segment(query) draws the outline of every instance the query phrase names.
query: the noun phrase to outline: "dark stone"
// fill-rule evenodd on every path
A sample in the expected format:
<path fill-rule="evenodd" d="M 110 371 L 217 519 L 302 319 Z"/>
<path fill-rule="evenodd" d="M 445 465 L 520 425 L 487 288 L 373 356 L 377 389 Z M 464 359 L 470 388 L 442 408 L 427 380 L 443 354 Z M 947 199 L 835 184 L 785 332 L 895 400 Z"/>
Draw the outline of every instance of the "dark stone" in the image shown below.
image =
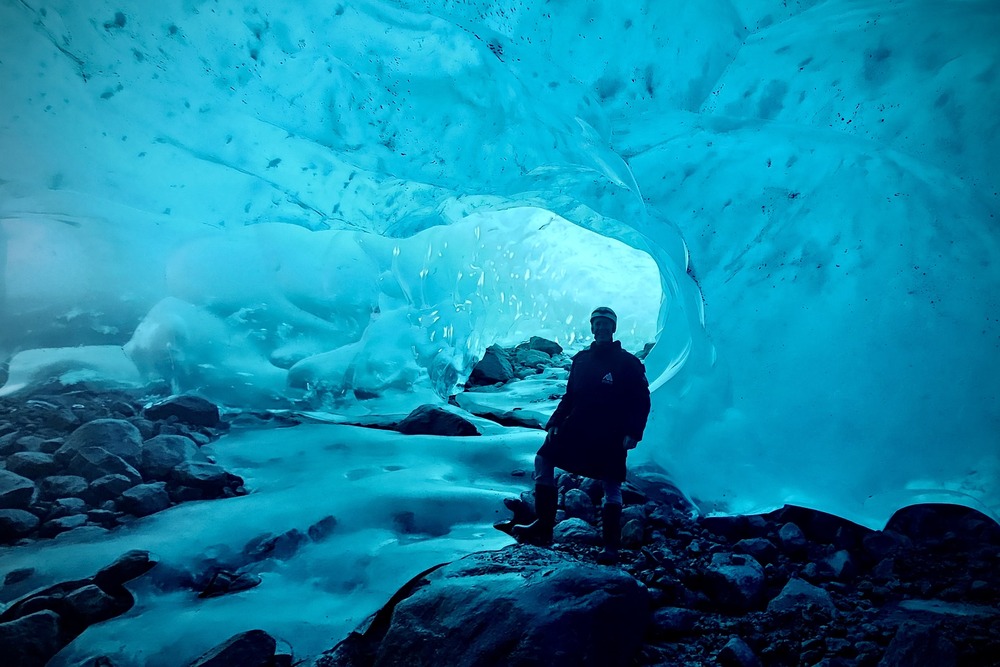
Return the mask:
<path fill-rule="evenodd" d="M 764 572 L 762 567 L 752 556 L 722 553 L 712 554 L 710 563 L 705 570 L 706 589 L 709 595 L 724 610 L 733 612 L 746 611 L 756 607 L 761 601 L 764 590 Z"/>
<path fill-rule="evenodd" d="M 185 461 L 173 468 L 170 475 L 171 481 L 177 484 L 202 490 L 213 497 L 222 495 L 223 490 L 229 487 L 237 480 L 242 483 L 240 479 L 227 473 L 221 466 L 203 461 Z"/>
<path fill-rule="evenodd" d="M 701 616 L 699 612 L 679 607 L 664 607 L 657 610 L 652 618 L 656 633 L 667 638 L 672 638 L 692 632 Z"/>
<path fill-rule="evenodd" d="M 191 425 L 213 427 L 219 424 L 220 416 L 218 406 L 200 397 L 191 395 L 183 395 L 174 397 L 148 407 L 144 411 L 144 416 L 151 420 L 165 420 L 171 417 L 175 417 L 181 422 Z"/>
<path fill-rule="evenodd" d="M 87 504 L 80 498 L 74 497 L 56 499 L 46 519 L 53 519 L 71 515 L 80 514 L 87 512 Z"/>
<path fill-rule="evenodd" d="M 277 644 L 276 640 L 263 630 L 251 630 L 246 632 L 235 635 L 207 652 L 191 663 L 189 667 L 271 667 Z"/>
<path fill-rule="evenodd" d="M 725 644 L 718 654 L 717 659 L 719 667 L 760 667 L 761 661 L 747 643 L 738 637 L 733 637 Z"/>
<path fill-rule="evenodd" d="M 563 352 L 563 348 L 556 342 L 537 336 L 532 336 L 528 342 L 528 347 L 533 350 L 538 350 L 543 352 L 550 356 L 554 356 Z"/>
<path fill-rule="evenodd" d="M 13 666 L 25 667 L 45 665 L 65 644 L 59 615 L 50 610 L 43 610 L 20 617 L 8 622 L 0 623 L 0 653 L 3 657 L 4 663 Z"/>
<path fill-rule="evenodd" d="M 0 470 L 0 509 L 25 509 L 29 507 L 35 492 L 35 485 L 33 481 L 25 477 L 6 470 Z"/>
<path fill-rule="evenodd" d="M 55 462 L 53 455 L 41 452 L 18 452 L 6 458 L 6 469 L 13 473 L 35 480 L 58 472 L 58 466 Z"/>
<path fill-rule="evenodd" d="M 622 667 L 631 664 L 638 652 L 650 620 L 649 595 L 645 588 L 623 570 L 580 562 L 556 551 L 516 545 L 497 552 L 479 552 L 450 564 L 421 573 L 395 595 L 388 605 L 376 614 L 364 636 L 354 635 L 332 651 L 333 664 L 366 664 L 342 660 L 349 654 L 377 653 L 379 665 L 524 665 L 543 664 L 553 667 L 595 665 Z"/>
<path fill-rule="evenodd" d="M 92 501 L 99 502 L 117 499 L 127 490 L 135 486 L 136 482 L 132 479 L 124 475 L 118 474 L 113 474 L 100 477 L 90 482 L 87 495 Z"/>
<path fill-rule="evenodd" d="M 166 482 L 156 482 L 154 483 L 136 485 L 124 492 L 119 500 L 119 504 L 123 510 L 138 517 L 143 517 L 163 510 L 170 506 L 171 501 L 166 489 Z"/>
<path fill-rule="evenodd" d="M 132 605 L 132 601 L 116 599 L 94 584 L 88 584 L 69 593 L 64 597 L 68 610 L 63 616 L 68 616 L 74 624 L 81 628 L 115 617 L 128 610 Z"/>
<path fill-rule="evenodd" d="M 512 380 L 515 376 L 509 352 L 505 349 L 497 345 L 492 345 L 486 351 L 483 358 L 474 367 L 466 383 L 466 387 L 477 386 L 488 386 L 500 383 L 505 383 Z"/>
<path fill-rule="evenodd" d="M 805 606 L 812 605 L 832 615 L 836 612 L 836 608 L 830 595 L 827 591 L 798 578 L 791 578 L 779 594 L 768 603 L 768 611 L 792 611 Z"/>
<path fill-rule="evenodd" d="M 142 480 L 140 473 L 134 467 L 118 456 L 101 447 L 85 447 L 74 450 L 68 450 L 62 462 L 67 472 L 81 476 L 90 481 L 108 475 L 119 474 L 127 477 L 137 483 Z M 55 458 L 60 462 L 60 455 L 58 451 Z"/>
<path fill-rule="evenodd" d="M 48 500 L 54 500 L 59 498 L 76 497 L 80 497 L 85 494 L 88 489 L 88 485 L 87 480 L 80 476 L 74 475 L 58 475 L 42 479 L 39 483 L 39 490 L 41 498 Z"/>
<path fill-rule="evenodd" d="M 78 428 L 67 438 L 65 443 L 55 454 L 56 460 L 65 465 L 80 450 L 96 447 L 109 452 L 134 468 L 138 466 L 140 461 L 142 439 L 139 430 L 128 421 L 117 419 L 97 419 L 84 424 Z"/>
<path fill-rule="evenodd" d="M 795 523 L 789 522 L 781 526 L 778 535 L 782 546 L 785 552 L 793 556 L 802 556 L 807 552 L 809 544 L 802 530 Z"/>
<path fill-rule="evenodd" d="M 316 542 L 323 541 L 333 533 L 337 525 L 337 519 L 333 516 L 327 516 L 310 526 L 307 531 L 309 538 Z"/>
<path fill-rule="evenodd" d="M 251 573 L 235 573 L 221 570 L 214 573 L 206 586 L 199 594 L 198 598 L 210 598 L 238 592 L 256 587 L 262 582 L 261 576 Z"/>
<path fill-rule="evenodd" d="M 765 538 L 747 538 L 739 541 L 734 545 L 734 549 L 739 552 L 748 554 L 752 556 L 759 562 L 763 564 L 774 562 L 778 555 L 778 550 L 772 542 Z"/>
<path fill-rule="evenodd" d="M 143 443 L 142 449 L 140 470 L 147 479 L 166 480 L 171 470 L 179 464 L 186 461 L 198 459 L 205 460 L 197 446 L 190 438 L 177 435 L 160 435 L 152 438 Z"/>
<path fill-rule="evenodd" d="M 124 554 L 109 565 L 101 569 L 93 578 L 94 583 L 106 591 L 111 592 L 119 588 L 125 583 L 145 574 L 157 564 L 158 560 L 147 551 L 133 550 Z"/>
<path fill-rule="evenodd" d="M 470 436 L 477 436 L 481 434 L 472 423 L 463 417 L 438 406 L 428 405 L 422 405 L 414 410 L 398 424 L 397 430 L 401 433 L 408 435 Z"/>
<path fill-rule="evenodd" d="M 41 526 L 39 530 L 40 536 L 48 538 L 86 525 L 87 521 L 87 516 L 83 514 L 75 514 L 46 521 Z"/>
<path fill-rule="evenodd" d="M 7 543 L 12 542 L 28 535 L 34 531 L 38 526 L 40 522 L 38 517 L 28 511 L 19 509 L 0 509 L 0 541 Z"/>
<path fill-rule="evenodd" d="M 279 535 L 265 534 L 252 539 L 243 549 L 243 553 L 254 562 L 268 558 L 280 560 L 288 560 L 309 540 L 308 536 L 297 529 L 292 529 Z"/>
<path fill-rule="evenodd" d="M 923 667 L 931 665 L 935 667 L 955 667 L 958 663 L 958 653 L 955 645 L 935 628 L 913 623 L 908 623 L 900 627 L 887 648 L 878 667 Z"/>

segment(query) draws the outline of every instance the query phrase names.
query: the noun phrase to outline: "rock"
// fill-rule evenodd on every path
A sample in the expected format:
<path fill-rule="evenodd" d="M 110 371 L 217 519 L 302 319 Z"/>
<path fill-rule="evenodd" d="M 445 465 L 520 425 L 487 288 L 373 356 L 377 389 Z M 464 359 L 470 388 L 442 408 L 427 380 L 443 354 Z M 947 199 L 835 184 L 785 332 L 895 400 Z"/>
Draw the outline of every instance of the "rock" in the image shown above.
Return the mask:
<path fill-rule="evenodd" d="M 242 483 L 241 479 L 231 475 L 220 466 L 211 463 L 200 461 L 186 461 L 176 466 L 171 472 L 170 479 L 176 484 L 201 490 L 212 497 L 219 497 L 234 481 L 237 485 Z"/>
<path fill-rule="evenodd" d="M 39 518 L 30 512 L 20 509 L 0 509 L 0 542 L 9 543 L 28 535 L 36 529 L 40 522 Z"/>
<path fill-rule="evenodd" d="M 41 452 L 19 452 L 6 457 L 6 469 L 11 472 L 35 480 L 58 472 L 58 466 L 55 462 L 53 455 Z"/>
<path fill-rule="evenodd" d="M 637 549 L 645 542 L 645 526 L 643 521 L 638 519 L 631 519 L 622 527 L 621 536 L 621 542 L 626 548 Z"/>
<path fill-rule="evenodd" d="M 199 594 L 198 598 L 211 598 L 234 593 L 253 588 L 260 584 L 262 580 L 260 576 L 252 573 L 234 573 L 223 570 L 219 570 L 214 573 L 205 587 Z"/>
<path fill-rule="evenodd" d="M 423 405 L 410 412 L 399 424 L 397 429 L 400 433 L 408 435 L 470 436 L 477 436 L 481 434 L 470 421 L 459 415 L 438 406 L 428 405 Z"/>
<path fill-rule="evenodd" d="M 765 538 L 747 538 L 739 541 L 734 545 L 734 549 L 739 552 L 748 554 L 752 556 L 759 562 L 763 564 L 774 562 L 778 554 L 778 550 L 772 542 Z"/>
<path fill-rule="evenodd" d="M 807 552 L 809 544 L 802 530 L 795 523 L 789 522 L 781 526 L 778 533 L 781 544 L 786 553 L 795 556 L 799 556 L 803 555 Z"/>
<path fill-rule="evenodd" d="M 80 476 L 76 475 L 58 475 L 42 479 L 39 483 L 39 491 L 41 498 L 49 500 L 71 497 L 79 497 L 85 494 L 88 489 L 88 485 L 87 480 Z"/>
<path fill-rule="evenodd" d="M 836 612 L 836 608 L 829 593 L 823 589 L 797 578 L 791 578 L 777 596 L 768 603 L 768 611 L 792 611 L 808 605 L 814 605 L 832 615 Z"/>
<path fill-rule="evenodd" d="M 827 573 L 834 579 L 839 580 L 848 579 L 854 576 L 857 571 L 850 553 L 846 550 L 841 549 L 827 556 L 820 561 L 821 572 Z"/>
<path fill-rule="evenodd" d="M 64 645 L 60 616 L 51 610 L 45 610 L 26 615 L 8 622 L 0 623 L 0 652 L 5 664 L 24 667 L 45 665 Z"/>
<path fill-rule="evenodd" d="M 56 453 L 56 460 L 64 465 L 66 472 L 83 477 L 91 481 L 107 475 L 118 474 L 126 476 L 135 483 L 143 481 L 137 469 L 118 456 L 101 447 L 92 446 L 74 450 L 68 450 L 65 454 Z"/>
<path fill-rule="evenodd" d="M 159 435 L 148 440 L 142 444 L 140 470 L 146 479 L 166 480 L 171 470 L 180 463 L 191 460 L 205 460 L 197 446 L 190 438 L 176 435 Z"/>
<path fill-rule="evenodd" d="M 35 485 L 32 480 L 7 470 L 0 470 L 0 509 L 25 509 L 30 506 L 35 492 Z"/>
<path fill-rule="evenodd" d="M 579 518 L 589 522 L 594 522 L 596 518 L 596 509 L 590 496 L 581 489 L 571 489 L 564 494 L 563 506 L 568 517 L 575 518 Z"/>
<path fill-rule="evenodd" d="M 164 481 L 137 485 L 129 489 L 122 494 L 119 503 L 123 510 L 138 517 L 143 517 L 163 510 L 170 506 L 171 502 Z"/>
<path fill-rule="evenodd" d="M 324 540 L 332 534 L 338 523 L 336 518 L 331 515 L 319 520 L 308 528 L 307 533 L 310 539 L 315 542 L 319 542 Z"/>
<path fill-rule="evenodd" d="M 73 591 L 66 595 L 64 599 L 71 613 L 63 615 L 69 616 L 75 624 L 84 627 L 112 618 L 122 613 L 131 607 L 131 602 L 116 599 L 94 584 L 88 584 Z"/>
<path fill-rule="evenodd" d="M 727 642 L 719 652 L 717 659 L 719 667 L 760 667 L 761 661 L 747 643 L 738 637 L 733 637 Z"/>
<path fill-rule="evenodd" d="M 863 546 L 868 555 L 875 561 L 880 561 L 889 556 L 893 555 L 900 550 L 910 547 L 912 543 L 910 539 L 903 535 L 890 530 L 883 531 L 875 531 L 866 535 L 863 539 Z"/>
<path fill-rule="evenodd" d="M 653 623 L 657 634 L 668 638 L 672 638 L 692 632 L 701 616 L 700 613 L 689 609 L 678 607 L 664 607 L 657 610 L 653 617 Z"/>
<path fill-rule="evenodd" d="M 95 584 L 107 592 L 112 592 L 121 587 L 125 583 L 134 579 L 146 573 L 158 563 L 158 559 L 151 556 L 150 552 L 139 550 L 133 550 L 125 553 L 113 562 L 99 571 L 93 578 Z"/>
<path fill-rule="evenodd" d="M 514 546 L 495 552 L 480 552 L 421 575 L 394 597 L 399 600 L 375 616 L 369 639 L 378 643 L 376 665 L 434 665 L 521 666 L 543 664 L 552 667 L 591 665 L 624 667 L 631 664 L 641 645 L 650 618 L 648 593 L 641 584 L 622 570 L 583 563 L 552 550 Z M 353 647 L 345 643 L 336 650 L 349 652 Z"/>
<path fill-rule="evenodd" d="M 292 529 L 278 535 L 268 533 L 258 536 L 247 543 L 243 550 L 244 555 L 252 561 L 257 561 L 269 558 L 280 560 L 289 560 L 309 539 L 306 534 L 297 529 Z"/>
<path fill-rule="evenodd" d="M 81 514 L 87 512 L 87 504 L 81 498 L 75 497 L 69 497 L 67 498 L 60 498 L 53 502 L 52 507 L 47 517 L 49 519 L 53 519 L 76 514 Z"/>
<path fill-rule="evenodd" d="M 39 530 L 40 536 L 47 538 L 53 537 L 60 534 L 86 525 L 87 521 L 87 516 L 83 514 L 75 514 L 67 516 L 61 517 L 44 522 Z"/>
<path fill-rule="evenodd" d="M 215 647 L 190 663 L 190 667 L 271 667 L 277 644 L 276 640 L 263 630 L 251 630 L 233 636 L 221 644 Z"/>
<path fill-rule="evenodd" d="M 118 474 L 112 474 L 100 477 L 90 482 L 86 496 L 92 500 L 99 503 L 106 500 L 113 500 L 118 498 L 127 490 L 135 485 L 136 481 L 124 475 Z"/>
<path fill-rule="evenodd" d="M 79 427 L 67 438 L 65 443 L 55 454 L 56 460 L 64 464 L 72 458 L 75 452 L 94 447 L 102 449 L 116 456 L 134 468 L 138 466 L 140 461 L 142 438 L 137 428 L 128 421 L 116 419 L 98 419 L 86 423 Z"/>
<path fill-rule="evenodd" d="M 529 349 L 541 351 L 551 357 L 563 352 L 563 348 L 556 342 L 537 336 L 532 336 L 528 342 Z"/>
<path fill-rule="evenodd" d="M 165 420 L 171 417 L 176 417 L 179 421 L 189 425 L 215 427 L 220 423 L 220 415 L 218 407 L 214 404 L 200 397 L 192 395 L 182 395 L 173 397 L 148 407 L 144 411 L 144 416 L 151 420 Z"/>
<path fill-rule="evenodd" d="M 551 357 L 544 352 L 520 347 L 515 351 L 515 362 L 520 366 L 533 369 L 537 369 L 547 365 L 551 362 Z"/>
<path fill-rule="evenodd" d="M 922 667 L 930 665 L 937 667 L 955 667 L 958 663 L 958 653 L 955 645 L 940 633 L 937 629 L 913 623 L 906 623 L 898 630 L 886 650 L 878 667 Z"/>
<path fill-rule="evenodd" d="M 507 382 L 514 378 L 514 370 L 507 350 L 497 345 L 492 345 L 486 351 L 483 358 L 474 367 L 466 383 L 466 387 L 477 386 L 487 386 Z"/>
<path fill-rule="evenodd" d="M 764 572 L 762 567 L 752 556 L 735 554 L 717 553 L 712 555 L 711 560 L 705 571 L 708 594 L 724 609 L 730 611 L 747 611 L 757 606 L 761 600 L 764 590 Z"/>
<path fill-rule="evenodd" d="M 561 543 L 592 544 L 597 544 L 600 540 L 600 536 L 596 528 L 586 521 L 580 518 L 569 518 L 556 524 L 553 533 L 554 542 Z"/>

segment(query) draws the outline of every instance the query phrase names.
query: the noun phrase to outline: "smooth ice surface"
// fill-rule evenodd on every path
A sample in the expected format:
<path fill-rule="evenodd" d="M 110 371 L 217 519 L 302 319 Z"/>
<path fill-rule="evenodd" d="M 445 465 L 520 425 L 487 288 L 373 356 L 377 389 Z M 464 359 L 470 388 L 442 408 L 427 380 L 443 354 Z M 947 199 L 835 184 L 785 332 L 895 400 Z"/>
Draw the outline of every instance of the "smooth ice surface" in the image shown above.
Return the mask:
<path fill-rule="evenodd" d="M 236 405 L 269 405 L 296 396 L 324 408 L 357 410 L 371 394 L 448 391 L 487 344 L 540 334 L 585 344 L 587 309 L 603 301 L 630 314 L 630 347 L 657 339 L 646 365 L 655 390 L 653 418 L 640 452 L 661 462 L 707 511 L 754 511 L 794 501 L 879 527 L 902 505 L 929 500 L 956 502 L 999 515 L 1000 272 L 997 267 L 1000 10 L 993 1 L 888 0 L 523 3 L 433 1 L 326 3 L 54 2 L 45 6 L 7 0 L 0 5 L 0 85 L 0 246 L 3 250 L 0 350 L 7 359 L 31 350 L 122 345 L 141 375 L 201 389 Z M 58 352 L 49 371 L 39 353 L 10 366 L 63 375 L 68 353 Z M 541 223 L 551 220 L 593 235 L 577 245 L 565 231 L 546 238 Z M 547 263 L 550 271 L 538 284 L 526 277 Z M 501 235 L 468 236 L 495 223 Z"/>

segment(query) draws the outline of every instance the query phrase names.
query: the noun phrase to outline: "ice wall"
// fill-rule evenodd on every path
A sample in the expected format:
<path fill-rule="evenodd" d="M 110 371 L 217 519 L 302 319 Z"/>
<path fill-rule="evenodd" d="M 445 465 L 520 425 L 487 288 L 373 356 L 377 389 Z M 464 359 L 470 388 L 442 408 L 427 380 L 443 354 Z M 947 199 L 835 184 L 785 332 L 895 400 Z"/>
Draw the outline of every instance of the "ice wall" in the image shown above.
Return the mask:
<path fill-rule="evenodd" d="M 188 306 L 237 328 L 239 354 L 222 352 L 212 364 L 231 380 L 253 363 L 285 370 L 313 356 L 385 338 L 357 318 L 386 291 L 353 291 L 357 303 L 329 310 L 329 283 L 284 284 L 278 274 L 302 277 L 327 264 L 324 235 L 340 234 L 346 254 L 362 233 L 405 247 L 418 233 L 505 211 L 543 211 L 651 254 L 660 269 L 659 286 L 664 295 L 658 318 L 635 326 L 660 334 L 648 364 L 655 387 L 653 423 L 643 450 L 671 468 L 684 488 L 710 508 L 744 512 L 796 501 L 877 526 L 897 507 L 922 500 L 950 500 L 997 512 L 999 370 L 996 248 L 998 11 L 993 2 L 843 1 L 781 3 L 727 0 L 613 3 L 503 2 L 212 3 L 58 2 L 48 5 L 0 3 L 0 76 L 9 101 L 0 115 L 0 244 L 6 244 L 2 350 L 125 343 L 158 316 L 189 326 Z M 587 287 L 604 282 L 579 280 L 573 305 L 556 298 L 520 321 L 504 290 L 471 290 L 492 303 L 458 335 L 474 348 L 505 334 L 530 333 L 595 300 Z M 303 252 L 271 243 L 247 262 L 240 228 L 251 223 L 280 223 L 318 232 Z M 414 291 L 397 293 L 414 331 L 384 349 L 428 342 L 434 329 Z M 227 261 L 251 273 L 240 294 L 262 293 L 255 302 L 220 306 L 206 289 L 233 275 Z M 260 332 L 258 301 L 289 306 Z M 167 345 L 136 345 L 154 365 Z M 416 282 L 439 261 L 398 274 Z M 443 261 L 438 278 L 458 274 L 458 259 Z M 326 336 L 349 343 L 318 352 Z M 414 372 L 431 374 L 436 364 L 418 362 Z"/>

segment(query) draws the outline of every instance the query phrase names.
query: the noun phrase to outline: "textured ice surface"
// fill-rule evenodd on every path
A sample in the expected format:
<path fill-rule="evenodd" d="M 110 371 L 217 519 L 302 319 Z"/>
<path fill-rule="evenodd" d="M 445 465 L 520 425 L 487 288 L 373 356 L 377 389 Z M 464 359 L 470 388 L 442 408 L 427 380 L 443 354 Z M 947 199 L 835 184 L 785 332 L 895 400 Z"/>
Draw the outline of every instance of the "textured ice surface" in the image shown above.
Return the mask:
<path fill-rule="evenodd" d="M 708 510 L 745 511 L 798 502 L 877 526 L 901 505 L 943 499 L 997 512 L 1000 365 L 997 250 L 1000 11 L 993 1 L 661 2 L 610 3 L 386 2 L 215 5 L 184 2 L 61 2 L 0 4 L 0 75 L 6 96 L 0 119 L 0 245 L 4 250 L 1 351 L 130 343 L 141 371 L 171 369 L 238 402 L 265 401 L 288 380 L 306 392 L 393 391 L 415 378 L 440 387 L 449 383 L 449 368 L 468 368 L 464 354 L 518 333 L 586 337 L 580 313 L 606 298 L 597 288 L 663 298 L 657 315 L 637 307 L 636 338 L 654 334 L 659 342 L 646 362 L 655 389 L 653 421 L 640 451 L 657 458 Z M 660 271 L 654 287 L 619 264 L 593 278 L 566 280 L 571 296 L 455 280 L 462 261 L 442 251 L 470 217 L 538 210 L 648 253 Z M 311 275 L 363 274 L 378 264 L 377 282 L 349 281 L 349 292 Z M 445 293 L 472 298 L 477 314 L 446 312 L 433 300 Z M 594 266 L 607 254 L 596 243 L 571 252 L 581 264 Z M 505 262 L 527 228 L 479 259 Z M 387 330 L 360 320 L 374 297 Z M 401 270 L 384 269 L 385 249 L 398 247 Z M 301 230 L 263 240 L 274 223 Z M 361 234 L 372 234 L 374 253 L 357 250 Z M 429 256 L 419 234 L 437 234 Z M 549 258 L 567 249 L 552 238 Z M 222 337 L 204 345 L 206 329 Z"/>

